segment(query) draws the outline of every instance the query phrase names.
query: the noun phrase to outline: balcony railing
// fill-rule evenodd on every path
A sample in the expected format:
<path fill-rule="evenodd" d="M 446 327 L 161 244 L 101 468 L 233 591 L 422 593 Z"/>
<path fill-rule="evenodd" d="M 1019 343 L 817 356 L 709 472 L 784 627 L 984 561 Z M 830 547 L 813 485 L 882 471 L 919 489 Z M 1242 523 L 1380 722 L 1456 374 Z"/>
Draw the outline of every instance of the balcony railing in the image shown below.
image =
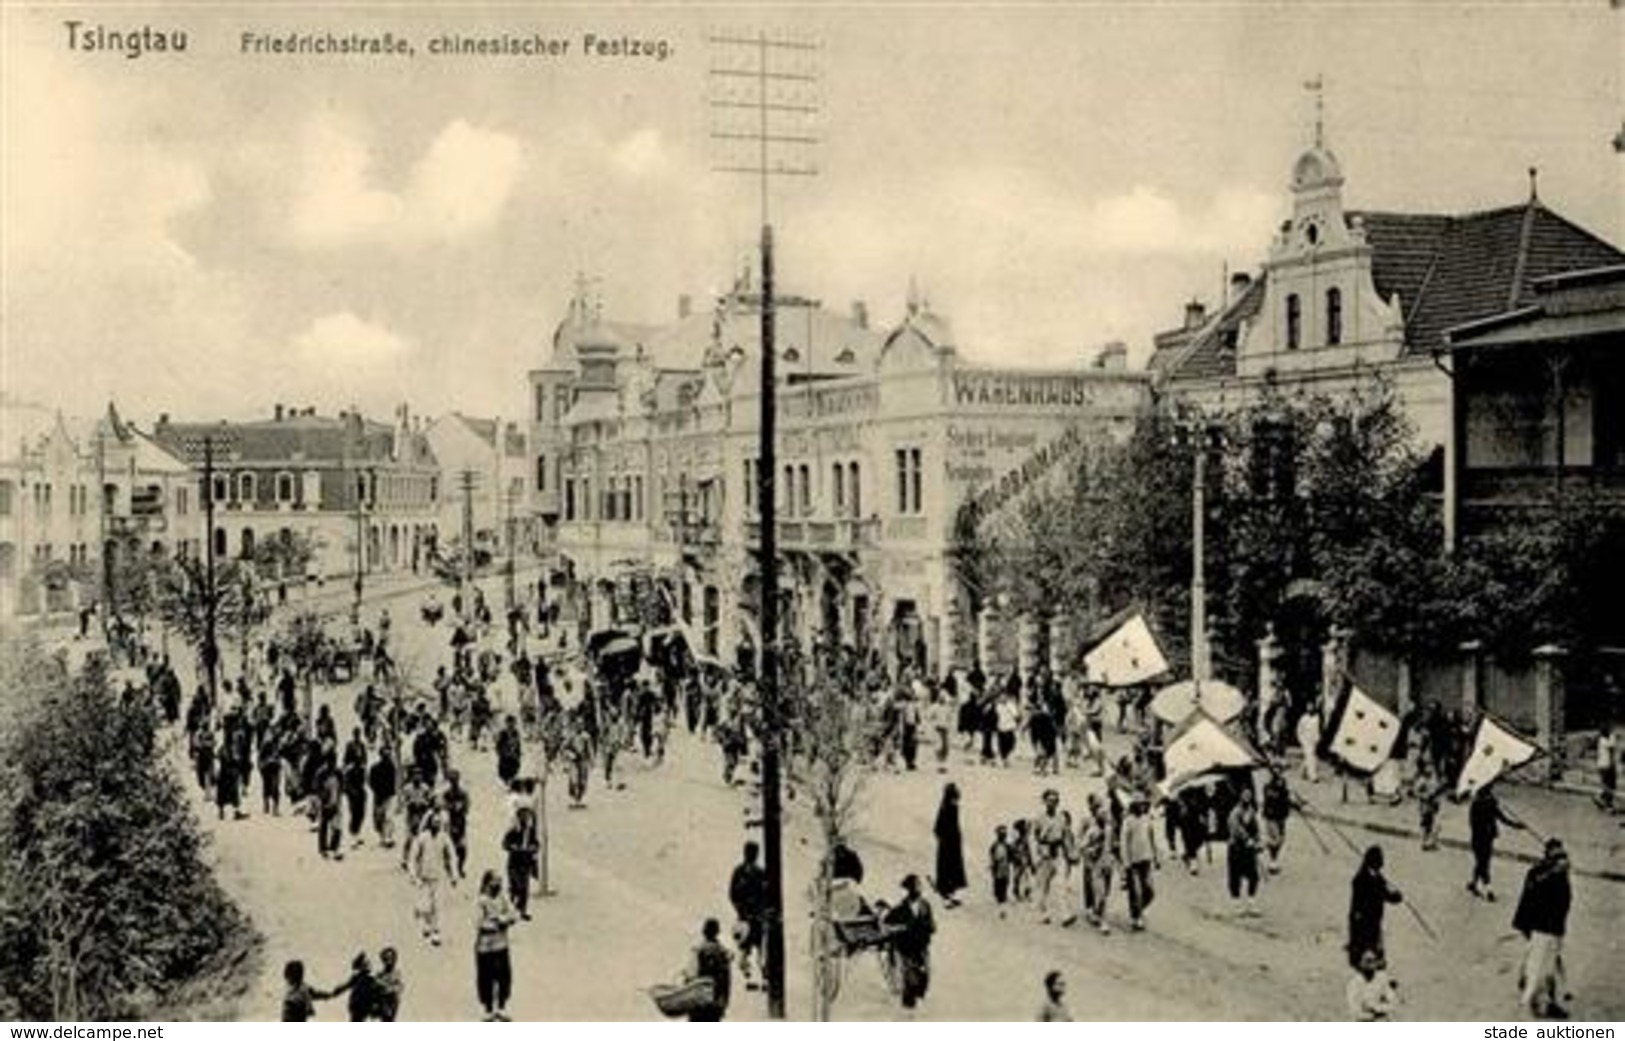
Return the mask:
<path fill-rule="evenodd" d="M 781 549 L 836 552 L 872 547 L 879 544 L 880 522 L 875 518 L 865 519 L 846 518 L 828 521 L 778 521 L 778 545 Z M 748 544 L 759 543 L 761 535 L 760 521 L 750 520 L 745 523 L 745 537 Z"/>
<path fill-rule="evenodd" d="M 1625 470 L 1611 468 L 1565 467 L 1560 478 L 1552 468 L 1525 468 L 1467 469 L 1463 479 L 1463 498 L 1471 506 L 1483 508 L 1507 507 L 1512 508 L 1555 505 L 1560 496 L 1585 494 L 1594 495 L 1611 504 L 1625 503 Z"/>

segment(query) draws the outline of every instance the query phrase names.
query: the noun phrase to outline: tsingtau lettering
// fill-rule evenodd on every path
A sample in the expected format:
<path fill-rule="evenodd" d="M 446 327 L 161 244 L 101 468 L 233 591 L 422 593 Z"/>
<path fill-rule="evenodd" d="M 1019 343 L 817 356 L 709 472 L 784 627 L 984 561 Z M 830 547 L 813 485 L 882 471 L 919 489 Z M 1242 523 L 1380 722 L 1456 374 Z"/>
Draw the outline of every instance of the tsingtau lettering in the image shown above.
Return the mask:
<path fill-rule="evenodd" d="M 84 53 L 121 53 L 125 58 L 133 60 L 149 54 L 168 54 L 185 52 L 188 48 L 188 32 L 182 29 L 161 29 L 145 24 L 138 27 L 110 27 L 99 24 L 89 24 L 79 20 L 64 20 L 68 50 Z"/>

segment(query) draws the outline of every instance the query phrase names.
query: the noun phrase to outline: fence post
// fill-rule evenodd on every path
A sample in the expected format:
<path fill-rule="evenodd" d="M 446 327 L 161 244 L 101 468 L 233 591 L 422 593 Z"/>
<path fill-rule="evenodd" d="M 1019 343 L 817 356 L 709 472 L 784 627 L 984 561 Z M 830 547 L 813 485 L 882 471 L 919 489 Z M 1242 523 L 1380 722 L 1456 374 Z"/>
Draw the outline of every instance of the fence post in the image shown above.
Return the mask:
<path fill-rule="evenodd" d="M 1482 642 L 1475 640 L 1462 642 L 1459 647 L 1462 657 L 1462 713 L 1469 718 L 1475 717 L 1483 704 L 1481 685 L 1482 675 Z"/>
<path fill-rule="evenodd" d="M 1535 660 L 1535 682 L 1534 686 L 1536 733 L 1537 740 L 1547 751 L 1545 774 L 1547 780 L 1560 780 L 1565 765 L 1566 749 L 1564 712 L 1566 688 L 1565 662 L 1568 654 L 1563 648 L 1548 644 L 1538 648 L 1533 652 Z"/>

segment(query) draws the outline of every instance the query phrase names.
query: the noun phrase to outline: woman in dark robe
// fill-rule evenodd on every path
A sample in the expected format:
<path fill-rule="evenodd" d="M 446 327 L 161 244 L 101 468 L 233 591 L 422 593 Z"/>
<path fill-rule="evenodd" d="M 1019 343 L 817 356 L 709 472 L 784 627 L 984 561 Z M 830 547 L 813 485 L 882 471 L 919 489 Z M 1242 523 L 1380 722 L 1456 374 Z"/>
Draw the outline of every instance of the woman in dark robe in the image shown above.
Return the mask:
<path fill-rule="evenodd" d="M 1372 951 L 1384 964 L 1383 921 L 1386 904 L 1398 904 L 1403 899 L 1400 891 L 1389 883 L 1383 873 L 1384 861 L 1382 848 L 1374 844 L 1365 851 L 1361 867 L 1351 882 L 1351 897 L 1348 918 L 1348 937 L 1347 950 L 1350 962 L 1357 966 L 1363 953 Z"/>
<path fill-rule="evenodd" d="M 959 906 L 955 894 L 968 886 L 965 867 L 959 809 L 959 791 L 954 783 L 945 786 L 934 829 L 937 845 L 935 886 L 949 908 Z"/>

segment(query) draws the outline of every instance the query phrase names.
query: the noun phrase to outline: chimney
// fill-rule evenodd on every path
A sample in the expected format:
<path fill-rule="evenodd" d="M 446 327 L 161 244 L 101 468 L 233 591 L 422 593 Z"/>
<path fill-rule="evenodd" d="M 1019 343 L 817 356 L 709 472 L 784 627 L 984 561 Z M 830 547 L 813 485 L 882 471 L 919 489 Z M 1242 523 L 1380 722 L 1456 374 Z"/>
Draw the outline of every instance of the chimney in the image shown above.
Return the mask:
<path fill-rule="evenodd" d="M 851 320 L 858 328 L 866 330 L 869 328 L 869 316 L 866 302 L 862 300 L 856 300 L 851 303 Z"/>
<path fill-rule="evenodd" d="M 1127 367 L 1127 345 L 1121 341 L 1111 341 L 1102 346 L 1097 353 L 1093 364 L 1096 369 L 1115 372 L 1125 371 Z"/>
<path fill-rule="evenodd" d="M 678 296 L 677 304 L 678 320 L 689 318 L 692 313 L 692 298 L 689 294 L 685 293 Z"/>
<path fill-rule="evenodd" d="M 163 412 L 159 414 L 155 428 L 155 433 L 163 430 L 169 426 L 170 422 L 170 413 Z"/>
<path fill-rule="evenodd" d="M 1245 272 L 1237 272 L 1231 275 L 1229 285 L 1229 298 L 1228 303 L 1233 304 L 1251 287 L 1251 275 Z"/>
<path fill-rule="evenodd" d="M 1206 312 L 1204 304 L 1198 300 L 1193 299 L 1185 304 L 1184 321 L 1184 329 L 1188 331 L 1199 328 L 1205 320 Z"/>
<path fill-rule="evenodd" d="M 278 402 L 274 407 L 274 420 L 279 423 L 283 421 L 284 417 L 284 405 Z"/>

